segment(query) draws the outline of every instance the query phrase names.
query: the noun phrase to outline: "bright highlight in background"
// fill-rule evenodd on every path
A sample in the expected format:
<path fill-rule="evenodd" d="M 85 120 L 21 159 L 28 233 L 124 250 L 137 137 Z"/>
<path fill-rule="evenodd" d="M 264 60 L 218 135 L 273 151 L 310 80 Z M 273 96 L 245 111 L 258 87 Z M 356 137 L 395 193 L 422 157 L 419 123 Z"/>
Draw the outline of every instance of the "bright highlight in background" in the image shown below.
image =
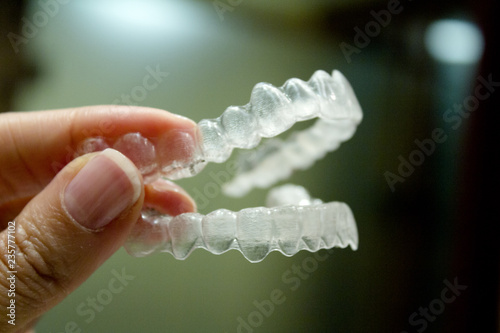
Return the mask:
<path fill-rule="evenodd" d="M 482 55 L 484 46 L 484 42 L 482 34 L 479 28 L 475 24 L 463 20 L 451 19 L 445 19 L 434 22 L 430 25 L 425 34 L 425 44 L 428 51 L 433 58 L 440 61 L 453 64 L 472 64 L 478 62 Z"/>
<path fill-rule="evenodd" d="M 185 35 L 194 31 L 203 30 L 203 25 L 206 24 L 206 11 L 204 7 L 195 2 L 183 0 L 111 0 L 87 0 L 77 3 L 80 14 L 86 14 L 91 21 L 108 29 L 115 27 L 124 32 L 128 32 L 135 35 L 143 33 L 147 34 L 156 33 L 165 33 Z"/>

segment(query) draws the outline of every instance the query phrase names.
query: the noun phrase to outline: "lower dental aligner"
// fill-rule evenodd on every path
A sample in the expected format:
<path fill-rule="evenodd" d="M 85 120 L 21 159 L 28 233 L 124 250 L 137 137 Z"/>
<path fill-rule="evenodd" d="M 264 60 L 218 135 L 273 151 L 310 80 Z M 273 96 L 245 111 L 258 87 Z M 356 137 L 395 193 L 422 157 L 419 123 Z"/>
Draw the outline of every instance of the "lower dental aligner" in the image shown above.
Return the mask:
<path fill-rule="evenodd" d="M 253 89 L 249 103 L 244 106 L 230 106 L 219 118 L 203 120 L 198 123 L 199 139 L 186 134 L 177 144 L 185 146 L 191 153 L 189 159 L 165 161 L 159 157 L 167 152 L 161 142 L 154 138 L 145 138 L 139 133 L 129 133 L 112 141 L 99 137 L 86 139 L 78 150 L 78 155 L 111 147 L 123 153 L 135 163 L 148 183 L 160 177 L 175 179 L 194 176 L 209 162 L 223 163 L 228 160 L 234 148 L 251 149 L 257 147 L 262 138 L 272 138 L 286 131 L 297 122 L 318 118 L 313 126 L 303 131 L 294 133 L 287 140 L 270 139 L 252 154 L 243 155 L 240 161 L 240 169 L 235 178 L 223 187 L 225 194 L 232 196 L 242 196 L 255 187 L 266 188 L 280 180 L 288 178 L 294 169 L 307 169 L 316 161 L 351 137 L 362 118 L 362 112 L 350 84 L 340 72 L 334 70 L 331 76 L 323 71 L 316 71 L 307 83 L 294 77 L 278 88 L 266 83 L 259 83 Z M 154 211 L 144 211 L 141 219 L 126 248 L 133 255 L 141 256 L 157 251 L 169 252 L 179 259 L 184 259 L 194 248 L 204 248 L 217 255 L 231 249 L 239 249 L 250 262 L 259 262 L 273 249 L 290 256 L 303 248 L 312 251 L 336 246 L 357 248 L 358 240 L 357 231 L 352 212 L 346 204 L 337 202 L 325 203 L 292 200 L 286 204 L 278 202 L 276 193 L 270 197 L 273 208 L 256 207 L 234 212 L 226 210 L 217 210 L 205 216 L 195 213 L 188 213 L 173 217 L 160 214 Z M 297 192 L 289 187 L 284 188 L 288 190 L 270 191 L 286 196 L 286 191 Z M 153 245 L 148 239 L 154 239 Z"/>
<path fill-rule="evenodd" d="M 292 185 L 285 185 L 271 191 L 268 197 L 268 204 L 283 203 L 283 198 L 289 198 L 293 201 L 300 198 L 295 204 L 286 204 L 271 208 L 261 207 L 249 208 L 236 212 L 220 209 L 205 215 L 194 213 L 185 213 L 174 217 L 156 214 L 157 212 L 143 211 L 141 223 L 147 223 L 147 227 L 137 225 L 126 245 L 127 252 L 136 256 L 144 256 L 154 252 L 168 252 L 178 259 L 185 259 L 194 249 L 203 248 L 214 254 L 221 254 L 232 249 L 238 250 L 251 262 L 260 262 L 272 251 L 278 251 L 287 256 L 291 256 L 304 249 L 313 252 L 334 247 L 346 247 L 350 245 L 352 249 L 357 250 L 358 236 L 355 221 L 351 210 L 345 203 L 337 202 L 324 203 L 316 199 L 311 199 L 303 187 Z M 152 234 L 164 242 L 150 242 Z"/>

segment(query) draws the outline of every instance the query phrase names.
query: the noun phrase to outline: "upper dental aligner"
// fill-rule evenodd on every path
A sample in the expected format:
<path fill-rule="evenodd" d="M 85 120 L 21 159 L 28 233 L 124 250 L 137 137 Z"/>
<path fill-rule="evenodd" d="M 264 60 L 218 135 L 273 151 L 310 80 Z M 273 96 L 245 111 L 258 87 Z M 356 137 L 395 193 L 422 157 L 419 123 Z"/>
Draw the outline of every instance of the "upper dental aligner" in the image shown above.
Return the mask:
<path fill-rule="evenodd" d="M 282 87 L 277 88 L 267 83 L 259 83 L 253 89 L 249 103 L 244 106 L 231 106 L 219 117 L 215 119 L 203 120 L 198 124 L 202 138 L 201 148 L 205 161 L 221 163 L 227 160 L 234 148 L 250 149 L 256 147 L 262 138 L 274 137 L 289 129 L 296 122 L 315 118 L 319 118 L 311 128 L 294 134 L 285 141 L 277 140 L 267 144 L 275 147 L 270 154 L 260 154 L 260 157 L 254 160 L 250 168 L 241 168 L 239 174 L 224 187 L 225 194 L 233 196 L 242 196 L 254 186 L 267 187 L 280 180 L 288 177 L 294 169 L 306 169 L 328 152 L 336 149 L 340 143 L 350 138 L 354 133 L 358 124 L 362 119 L 362 111 L 351 87 L 346 78 L 339 71 L 333 71 L 332 76 L 323 71 L 316 71 L 308 82 L 294 78 L 286 81 Z"/>
<path fill-rule="evenodd" d="M 221 163 L 228 159 L 233 148 L 251 149 L 257 146 L 262 138 L 274 137 L 289 129 L 295 122 L 302 121 L 318 117 L 327 122 L 332 122 L 344 120 L 356 125 L 361 121 L 362 117 L 361 109 L 349 83 L 341 73 L 335 70 L 331 76 L 325 72 L 320 70 L 315 72 L 308 82 L 294 78 L 287 80 L 283 86 L 279 88 L 267 83 L 260 83 L 255 86 L 251 94 L 250 103 L 244 106 L 231 106 L 219 117 L 215 119 L 202 120 L 198 125 L 202 135 L 202 150 L 206 161 Z M 325 132 L 320 134 L 329 134 Z"/>
<path fill-rule="evenodd" d="M 121 151 L 137 165 L 147 182 L 151 182 L 161 176 L 171 179 L 176 179 L 194 176 L 203 169 L 207 162 L 221 163 L 226 161 L 234 148 L 252 149 L 256 147 L 262 138 L 269 138 L 281 134 L 297 122 L 315 118 L 319 118 L 311 128 L 293 134 L 285 141 L 275 140 L 273 152 L 269 154 L 263 154 L 253 161 L 251 168 L 242 169 L 235 179 L 224 187 L 225 193 L 234 196 L 242 196 L 254 186 L 267 187 L 279 180 L 287 178 L 294 169 L 305 169 L 328 152 L 337 148 L 339 144 L 352 136 L 362 118 L 362 111 L 351 87 L 346 78 L 339 72 L 334 70 L 331 76 L 324 71 L 319 70 L 306 82 L 296 78 L 288 79 L 282 87 L 277 88 L 267 83 L 259 83 L 253 89 L 249 103 L 244 106 L 231 106 L 218 118 L 199 121 L 198 128 L 201 138 L 194 139 L 187 133 L 181 133 L 175 137 L 177 146 L 184 146 L 193 152 L 188 160 L 165 160 L 161 155 L 166 155 L 169 147 L 164 145 L 169 139 L 144 138 L 140 133 L 129 133 L 113 140 L 98 137 L 86 139 L 78 148 L 77 155 L 81 155 L 110 147 Z"/>
<path fill-rule="evenodd" d="M 127 251 L 136 256 L 142 256 L 158 251 L 171 253 L 176 259 L 185 259 L 194 249 L 203 248 L 214 254 L 220 254 L 232 249 L 238 250 L 251 262 L 260 262 L 272 251 L 278 251 L 289 257 L 304 249 L 312 252 L 325 248 L 350 246 L 356 250 L 358 245 L 358 235 L 353 215 L 349 207 L 344 203 L 336 202 L 322 203 L 316 199 L 302 198 L 296 205 L 289 204 L 271 208 L 259 207 L 243 209 L 237 212 L 221 209 L 212 212 L 205 216 L 197 213 L 186 213 L 174 217 L 162 215 L 143 213 L 143 220 L 148 223 L 150 229 L 144 229 L 144 225 L 137 227 L 126 245 Z M 296 201 L 297 196 L 307 192 L 301 186 L 286 185 L 271 192 L 268 201 L 272 203 L 283 202 L 283 196 Z M 152 236 L 157 238 L 156 242 L 148 243 Z"/>

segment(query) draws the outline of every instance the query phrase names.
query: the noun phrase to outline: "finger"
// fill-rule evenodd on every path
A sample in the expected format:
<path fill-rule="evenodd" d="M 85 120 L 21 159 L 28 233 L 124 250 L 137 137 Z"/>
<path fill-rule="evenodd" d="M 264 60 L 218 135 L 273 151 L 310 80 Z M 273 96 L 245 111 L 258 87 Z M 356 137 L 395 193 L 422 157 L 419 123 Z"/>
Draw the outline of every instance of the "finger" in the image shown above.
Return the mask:
<path fill-rule="evenodd" d="M 102 152 L 85 155 L 75 160 L 64 168 L 47 187 L 31 200 L 15 220 L 14 228 L 9 228 L 0 233 L 0 251 L 2 260 L 0 262 L 0 307 L 4 309 L 15 300 L 15 326 L 8 323 L 9 317 L 5 315 L 0 316 L 0 332 L 12 332 L 17 327 L 23 327 L 59 302 L 85 280 L 108 258 L 123 244 L 133 225 L 139 217 L 144 197 L 142 178 L 134 164 L 121 154 L 114 150 L 109 149 Z M 7 255 L 13 244 L 15 248 L 15 263 Z M 14 298 L 7 296 L 12 288 L 15 294 Z M 14 288 L 11 280 L 6 279 L 14 275 Z"/>
<path fill-rule="evenodd" d="M 2 204 L 0 204 L 0 231 L 6 228 L 8 221 L 12 221 L 22 210 L 26 205 L 34 196 L 28 196 L 30 197 L 16 198 L 10 201 Z"/>
<path fill-rule="evenodd" d="M 154 182 L 145 186 L 145 198 L 144 207 L 152 208 L 164 214 L 175 216 L 183 213 L 196 211 L 196 204 L 192 198 L 181 187 L 170 181 L 163 179 L 159 179 Z"/>
<path fill-rule="evenodd" d="M 162 214 L 174 216 L 184 213 L 192 212 L 196 211 L 196 205 L 194 201 L 182 188 L 170 181 L 162 179 L 159 179 L 154 182 L 145 186 L 145 194 L 144 207 L 153 209 Z M 165 241 L 165 235 L 158 226 L 140 218 L 134 226 L 128 239 L 129 243 L 126 247 L 127 250 L 134 249 L 131 253 L 136 256 L 139 253 L 151 253 L 150 250 L 155 248 Z"/>
<path fill-rule="evenodd" d="M 13 201 L 34 196 L 46 186 L 58 171 L 73 159 L 78 146 L 85 138 L 100 136 L 106 138 L 115 139 L 127 133 L 140 132 L 145 138 L 154 138 L 156 143 L 165 143 L 162 148 L 171 157 L 181 158 L 191 153 L 182 143 L 190 139 L 194 140 L 196 124 L 190 120 L 170 113 L 166 111 L 149 108 L 122 106 L 93 106 L 80 108 L 47 111 L 7 113 L 0 115 L 0 146 L 2 150 L 0 157 L 0 207 Z"/>

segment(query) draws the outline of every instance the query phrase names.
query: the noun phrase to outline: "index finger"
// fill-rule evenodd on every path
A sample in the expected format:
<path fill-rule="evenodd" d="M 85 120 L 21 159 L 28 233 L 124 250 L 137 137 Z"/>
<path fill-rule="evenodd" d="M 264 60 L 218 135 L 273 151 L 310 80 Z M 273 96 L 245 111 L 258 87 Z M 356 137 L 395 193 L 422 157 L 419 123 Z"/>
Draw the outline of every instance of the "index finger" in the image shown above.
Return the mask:
<path fill-rule="evenodd" d="M 185 143 L 190 140 L 195 141 L 196 125 L 193 121 L 162 110 L 144 107 L 118 106 L 103 105 L 57 110 L 9 113 L 0 115 L 0 164 L 2 168 L 0 172 L 0 185 L 17 198 L 31 196 L 35 194 L 48 184 L 58 171 L 73 159 L 79 147 L 84 140 L 90 137 L 100 137 L 112 144 L 120 137 L 128 133 L 140 132 L 143 137 L 148 139 L 164 153 L 163 159 L 171 159 L 188 158 L 191 152 Z M 3 197 L 1 201 L 5 202 L 7 198 Z"/>

